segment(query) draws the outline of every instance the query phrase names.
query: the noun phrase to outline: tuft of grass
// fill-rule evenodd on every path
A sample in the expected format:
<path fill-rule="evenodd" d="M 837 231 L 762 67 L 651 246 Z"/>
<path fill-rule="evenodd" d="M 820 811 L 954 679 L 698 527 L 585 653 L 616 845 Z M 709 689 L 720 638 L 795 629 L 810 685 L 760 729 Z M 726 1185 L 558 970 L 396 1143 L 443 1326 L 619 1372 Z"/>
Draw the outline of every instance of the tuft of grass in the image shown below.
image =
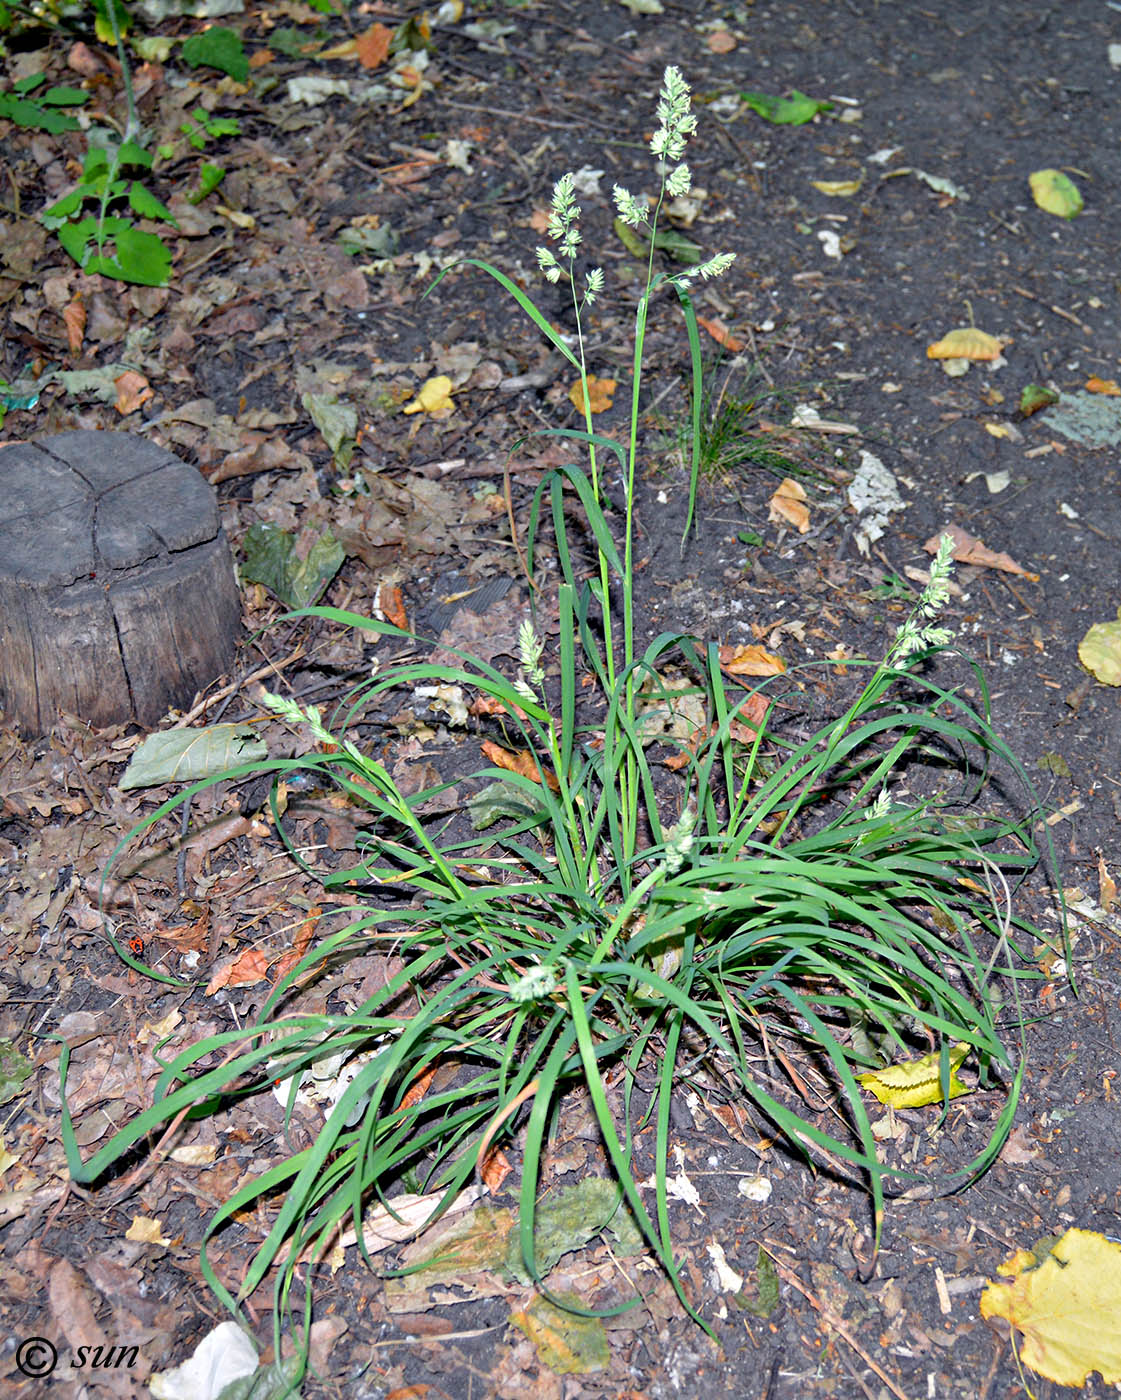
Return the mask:
<path fill-rule="evenodd" d="M 769 415 L 782 415 L 788 419 L 794 403 L 790 393 L 769 383 L 758 370 L 750 370 L 741 377 L 734 364 L 726 369 L 717 387 L 720 365 L 713 365 L 704 379 L 695 439 L 692 415 L 686 414 L 662 440 L 681 462 L 689 462 L 695 440 L 699 459 L 699 477 L 711 482 L 740 476 L 752 470 L 763 471 L 780 479 L 790 477 L 816 478 L 820 475 L 795 447 L 772 430 Z"/>
<path fill-rule="evenodd" d="M 863 680 L 844 712 L 808 735 L 787 736 L 778 715 L 798 676 L 767 677 L 748 690 L 725 680 L 716 645 L 665 632 L 640 651 L 635 641 L 633 515 L 644 335 L 654 297 L 668 291 L 683 315 L 689 340 L 694 422 L 701 411 L 700 343 L 688 283 L 728 270 L 726 254 L 681 274 L 657 270 L 654 234 L 664 198 L 689 188 L 683 151 L 695 123 L 682 75 L 667 68 L 652 146 L 662 183 L 653 209 L 616 186 L 618 214 L 649 237 L 647 284 L 637 307 L 630 429 L 620 442 L 585 428 L 552 430 L 588 461 L 559 467 L 536 489 L 526 549 L 531 574 L 548 526 L 559 564 L 555 649 L 527 616 L 514 676 L 464 652 L 455 663 L 392 661 L 339 702 L 331 715 L 274 695 L 269 708 L 315 741 L 310 753 L 231 769 L 227 778 L 268 771 L 277 785 L 300 774 L 347 795 L 364 828 L 354 865 L 321 873 L 326 896 L 362 897 L 345 925 L 305 952 L 250 1023 L 208 1036 L 167 1063 L 150 1106 L 85 1161 L 64 1099 L 70 1051 L 62 1046 L 63 1138 L 73 1180 L 92 1185 L 182 1118 L 219 1114 L 241 1099 L 283 1086 L 289 1111 L 315 1067 L 344 1065 L 350 1079 L 310 1146 L 263 1170 L 214 1213 L 202 1245 L 202 1273 L 232 1313 L 271 1275 L 277 1328 L 337 1233 L 408 1182 L 438 1194 L 437 1218 L 503 1142 L 520 1147 L 519 1231 L 523 1270 L 548 1297 L 533 1245 L 542 1156 L 572 1090 L 586 1090 L 618 1190 L 687 1309 L 704 1324 L 677 1273 L 669 1213 L 670 1105 L 680 1080 L 700 1059 L 810 1161 L 825 1155 L 868 1185 L 878 1231 L 893 1170 L 881 1161 L 858 1074 L 886 1058 L 939 1049 L 943 1113 L 950 1103 L 950 1048 L 966 1044 L 981 1081 L 1004 1088 L 1006 1100 L 958 1182 L 986 1169 L 1010 1127 L 1023 1072 L 1005 1004 L 1017 988 L 1016 932 L 1030 932 L 1006 891 L 1037 860 L 1027 824 L 969 814 L 993 760 L 1028 778 L 991 726 L 979 672 L 980 709 L 927 675 L 927 661 L 951 640 L 936 623 L 951 566 L 948 540 L 932 566 L 930 583 L 878 662 L 847 662 Z M 384 708 L 391 692 L 421 684 L 471 687 L 501 716 L 468 818 L 428 816 L 447 783 L 406 795 L 358 739 L 364 714 Z M 573 301 L 579 332 L 570 346 L 521 286 L 484 261 L 472 265 L 497 281 L 587 382 L 582 312 L 604 290 L 602 271 L 579 272 L 579 212 L 569 175 L 556 183 L 542 272 Z M 346 1012 L 301 1012 L 296 994 L 320 969 L 374 948 L 391 950 L 402 962 L 389 984 Z M 230 1291 L 206 1255 L 212 1237 L 249 1209 L 269 1223 L 238 1288 Z M 688 677 L 693 731 L 657 740 L 644 716 L 652 696 L 672 706 L 683 694 L 665 681 L 670 670 Z M 331 607 L 291 613 L 399 641 L 409 636 L 392 625 Z M 827 1118 L 798 1097 L 796 1061 L 814 1061 L 834 1094 Z M 605 461 L 620 471 L 627 507 L 619 524 L 599 506 Z M 590 581 L 575 577 L 571 532 L 594 539 L 599 565 Z M 130 834 L 141 834 L 209 784 L 197 783 L 163 804 Z M 908 795 L 934 754 L 941 788 L 921 798 Z M 430 1087 L 439 1064 L 459 1066 L 451 1086 Z M 701 459 L 694 441 L 689 492 L 695 496 Z M 303 1288 L 304 1337 L 313 1304 Z"/>

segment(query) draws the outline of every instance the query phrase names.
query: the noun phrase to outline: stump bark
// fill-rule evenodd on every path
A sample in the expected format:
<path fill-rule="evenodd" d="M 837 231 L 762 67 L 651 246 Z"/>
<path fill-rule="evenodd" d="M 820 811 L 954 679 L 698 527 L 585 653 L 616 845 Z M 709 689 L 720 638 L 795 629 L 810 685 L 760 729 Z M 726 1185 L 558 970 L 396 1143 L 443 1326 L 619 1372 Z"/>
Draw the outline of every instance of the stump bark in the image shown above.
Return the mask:
<path fill-rule="evenodd" d="M 213 491 L 198 471 L 163 449 L 131 434 L 81 430 L 0 448 L 0 705 L 6 718 L 35 733 L 47 733 L 61 709 L 99 727 L 133 719 L 150 728 L 172 707 L 182 707 L 231 664 L 240 628 L 240 598 Z"/>

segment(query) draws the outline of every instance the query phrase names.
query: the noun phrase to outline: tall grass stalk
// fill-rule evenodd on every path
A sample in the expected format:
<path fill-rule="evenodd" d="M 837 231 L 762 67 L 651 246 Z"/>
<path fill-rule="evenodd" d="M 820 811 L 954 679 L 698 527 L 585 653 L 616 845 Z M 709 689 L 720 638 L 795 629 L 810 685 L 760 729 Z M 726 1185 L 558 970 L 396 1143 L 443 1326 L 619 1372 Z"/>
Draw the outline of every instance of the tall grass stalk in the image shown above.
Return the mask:
<path fill-rule="evenodd" d="M 699 341 L 688 283 L 726 271 L 732 255 L 717 255 L 685 276 L 656 272 L 652 254 L 637 312 L 629 431 L 621 442 L 584 428 L 554 430 L 587 454 L 544 480 L 533 499 L 527 558 L 539 557 L 547 524 L 559 564 L 557 648 L 547 656 L 541 628 L 526 618 L 515 677 L 467 653 L 451 664 L 408 660 L 386 665 L 337 705 L 331 717 L 278 696 L 268 702 L 277 716 L 309 731 L 317 747 L 302 757 L 233 769 L 230 775 L 303 772 L 344 792 L 364 823 L 356 862 L 322 874 L 325 889 L 365 901 L 282 978 L 252 1022 L 205 1038 L 166 1063 L 151 1105 L 84 1162 L 64 1103 L 64 1140 L 74 1180 L 94 1184 L 178 1118 L 220 1114 L 245 1097 L 286 1085 L 288 1113 L 313 1066 L 342 1055 L 354 1076 L 309 1147 L 267 1167 L 214 1213 L 203 1242 L 202 1269 L 215 1293 L 235 1313 L 271 1273 L 279 1328 L 303 1262 L 320 1258 L 339 1229 L 410 1180 L 439 1193 L 438 1215 L 473 1178 L 491 1147 L 514 1143 L 520 1151 L 519 1225 L 524 1267 L 546 1292 L 534 1255 L 534 1217 L 543 1157 L 573 1089 L 586 1089 L 621 1198 L 694 1317 L 706 1301 L 688 1293 L 674 1259 L 667 1179 L 672 1095 L 697 1066 L 723 1081 L 806 1158 L 839 1164 L 869 1186 L 878 1233 L 891 1169 L 881 1160 L 858 1074 L 889 1059 L 940 1049 L 943 1113 L 949 1106 L 949 1048 L 966 1043 L 980 1080 L 1004 1087 L 1007 1101 L 957 1180 L 986 1169 L 1010 1126 L 1023 1067 L 1004 1036 L 1016 931 L 1027 927 L 998 893 L 1036 860 L 1029 836 L 1012 820 L 967 813 L 994 758 L 1028 780 L 990 725 L 982 677 L 980 709 L 928 676 L 927 661 L 950 640 L 935 626 L 951 564 L 944 547 L 919 605 L 877 664 L 842 715 L 805 737 L 786 736 L 775 703 L 800 693 L 796 677 L 769 677 L 748 694 L 728 688 L 716 645 L 665 632 L 640 646 L 634 612 L 634 506 L 645 329 L 655 296 L 667 286 L 684 314 L 697 413 L 701 392 Z M 392 692 L 432 683 L 470 687 L 502 714 L 496 730 L 517 767 L 481 767 L 474 822 L 425 816 L 448 783 L 406 795 L 357 738 L 363 716 Z M 570 175 L 555 185 L 547 246 L 537 256 L 547 279 L 570 288 L 578 331 L 571 345 L 520 286 L 488 262 L 473 263 L 503 287 L 580 376 L 588 403 L 584 311 L 604 289 L 602 271 L 579 272 L 579 212 Z M 616 186 L 620 216 L 654 234 L 665 198 L 688 190 L 685 144 L 695 125 L 684 80 L 667 68 L 652 146 L 661 182 L 652 208 Z M 394 952 L 404 963 L 388 985 L 349 1011 L 301 1012 L 298 992 L 307 978 L 371 947 Z M 231 1292 L 213 1270 L 205 1245 L 250 1207 L 270 1223 L 239 1288 Z M 655 740 L 647 714 L 651 695 L 671 707 L 682 693 L 665 682 L 670 669 L 686 674 L 705 717 L 688 740 Z M 327 606 L 295 614 L 401 641 L 409 637 L 392 625 Z M 605 461 L 621 467 L 627 504 L 618 539 L 600 500 Z M 826 1117 L 801 1100 L 793 1063 L 811 1064 L 831 1099 Z M 572 542 L 576 528 L 595 539 L 594 576 L 578 579 Z M 160 807 L 136 829 L 143 832 L 207 784 L 196 784 Z M 458 1065 L 451 1086 L 424 1091 L 431 1070 Z M 596 681 L 599 708 L 576 699 L 589 670 Z M 944 787 L 907 794 L 931 770 Z M 654 1166 L 653 1200 L 639 1187 Z"/>

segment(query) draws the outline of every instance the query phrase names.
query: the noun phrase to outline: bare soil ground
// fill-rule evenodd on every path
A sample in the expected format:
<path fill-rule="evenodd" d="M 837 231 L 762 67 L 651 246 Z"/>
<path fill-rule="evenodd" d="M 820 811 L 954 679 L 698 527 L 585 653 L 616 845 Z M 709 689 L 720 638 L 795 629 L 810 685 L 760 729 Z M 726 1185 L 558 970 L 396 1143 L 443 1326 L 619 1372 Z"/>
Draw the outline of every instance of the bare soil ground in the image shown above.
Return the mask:
<path fill-rule="evenodd" d="M 360 611 L 402 608 L 417 632 L 510 655 L 525 596 L 506 503 L 523 542 L 532 491 L 558 455 L 535 428 L 577 425 L 562 367 L 487 278 L 458 271 L 420 302 L 435 272 L 458 257 L 486 258 L 523 282 L 558 325 L 569 312 L 537 275 L 533 254 L 556 175 L 585 170 L 584 240 L 609 276 L 589 368 L 626 398 L 637 282 L 632 257 L 612 232 L 611 184 L 652 185 L 647 139 L 664 66 L 679 64 L 699 100 L 693 183 L 708 193 L 682 231 L 706 249 L 737 252 L 733 274 L 699 293 L 719 394 L 751 404 L 740 432 L 772 454 L 705 482 L 694 534 L 680 550 L 688 476 L 670 445 L 684 406 L 685 335 L 670 315 L 655 324 L 646 388 L 638 611 L 649 634 L 673 627 L 728 643 L 764 641 L 790 662 L 833 656 L 839 697 L 845 656 L 881 653 L 930 560 L 924 543 L 953 524 L 1021 568 L 959 566 L 948 622 L 988 676 L 996 728 L 1037 780 L 1067 890 L 1079 889 L 1069 965 L 1054 946 L 1026 950 L 1046 976 L 1032 987 L 1023 1098 L 1009 1145 L 984 1179 L 955 1195 L 911 1191 L 892 1203 L 876 1257 L 867 1198 L 855 1184 L 793 1159 L 703 1078 L 683 1100 L 674 1147 L 699 1200 L 674 1203 L 675 1241 L 691 1297 L 719 1340 L 700 1333 L 656 1274 L 592 1247 L 568 1271 L 599 1302 L 637 1277 L 647 1304 L 610 1322 L 610 1363 L 592 1374 L 556 1375 L 509 1319 L 517 1287 L 463 1289 L 460 1300 L 396 1314 L 355 1252 L 317 1283 L 321 1373 L 304 1395 L 528 1396 L 1011 1397 L 1028 1392 L 1007 1339 L 979 1319 L 979 1291 L 1010 1252 L 1073 1226 L 1119 1236 L 1121 918 L 1102 907 L 1121 860 L 1121 689 L 1098 684 L 1078 660 L 1080 638 L 1121 606 L 1121 400 L 1085 386 L 1119 378 L 1121 216 L 1116 7 L 1093 0 L 1054 5 L 788 0 L 722 5 L 665 1 L 655 16 L 597 0 L 471 6 L 461 22 L 434 28 L 426 69 L 372 101 L 293 102 L 286 82 L 312 73 L 369 84 L 357 61 L 272 50 L 247 86 L 149 64 L 137 78 L 144 121 L 171 135 L 194 103 L 239 119 L 219 203 L 170 200 L 181 224 L 169 289 L 131 288 L 80 273 L 32 215 L 73 182 L 78 140 L 0 126 L 8 182 L 0 286 L 5 325 L 0 378 L 53 366 L 102 374 L 47 382 L 35 407 L 10 411 L 2 432 L 17 441 L 79 425 L 145 433 L 196 464 L 216 486 L 232 543 L 261 521 L 313 537 L 330 528 L 349 553 L 325 600 Z M 205 994 L 205 983 L 253 949 L 275 966 L 309 918 L 332 926 L 312 880 L 286 860 L 253 792 L 222 788 L 195 801 L 186 842 L 175 823 L 152 829 L 139 872 L 109 893 L 114 926 L 189 990 L 154 985 L 120 963 L 101 935 L 99 879 L 119 839 L 169 791 L 123 792 L 116 784 L 140 735 L 61 720 L 46 738 L 0 731 L 1 1031 L 35 1066 L 3 1111 L 0 1380 L 13 1397 L 49 1393 L 15 1364 L 22 1338 L 54 1337 L 65 1360 L 84 1344 L 139 1345 L 137 1367 L 57 1372 L 50 1395 L 143 1394 L 145 1374 L 181 1361 L 222 1315 L 199 1274 L 198 1243 L 213 1208 L 286 1150 L 280 1105 L 253 1099 L 184 1133 L 181 1158 L 91 1192 L 68 1189 L 59 1138 L 58 1032 L 75 1047 L 70 1103 L 86 1153 L 149 1100 L 161 1035 L 175 1048 L 245 1019 L 266 997 L 267 976 Z M 256 673 L 326 706 L 374 659 L 349 633 L 299 622 L 257 631 L 283 610 L 260 585 L 245 585 L 246 649 L 198 722 L 256 716 Z M 937 1132 L 927 1110 L 899 1110 L 883 1126 L 899 1163 L 941 1172 L 968 1159 L 999 1110 L 999 1093 L 958 1100 Z M 474 744 L 416 705 L 387 718 L 380 753 L 402 783 L 474 766 Z M 407 11 L 375 4 L 341 17 L 253 4 L 229 19 L 255 53 L 286 27 L 318 52 Z M 863 554 L 845 487 L 869 452 L 893 472 L 905 503 Z M 1002 360 L 951 378 L 926 349 L 952 328 L 972 325 L 1004 341 Z M 798 90 L 834 104 L 809 125 L 770 125 L 727 95 Z M 713 1240 L 755 1300 L 761 1245 L 779 1268 L 779 1305 L 764 1313 L 741 1307 L 712 1274 Z M 556 1186 L 596 1169 L 599 1147 L 578 1104 L 550 1170 Z M 292 829 L 309 848 L 354 848 L 346 811 L 308 799 Z M 1034 205 L 1027 177 L 1044 166 L 1071 172 L 1086 208 L 1068 223 Z M 248 1217 L 216 1241 L 215 1269 L 233 1285 L 268 1221 Z M 333 398 L 358 411 L 353 457 L 328 449 L 310 406 Z M 809 529 L 801 532 L 770 514 L 778 474 L 807 470 Z M 444 373 L 454 382 L 450 416 L 400 413 L 425 379 Z M 1028 917 L 1057 931 L 1052 889 L 1042 877 L 1016 892 Z M 1085 412 L 1018 411 L 1027 384 L 1049 385 Z M 324 1006 L 385 971 L 373 959 L 315 991 Z M 127 365 L 152 393 L 118 408 L 114 379 Z M 113 106 L 112 63 L 94 46 L 100 98 Z M 70 346 L 62 311 L 82 299 L 85 335 Z M 260 1289 L 251 1315 L 267 1341 L 273 1298 Z M 791 424 L 799 404 L 849 431 Z M 356 256 L 339 242 L 357 227 L 379 236 Z M 51 77 L 65 79 L 70 42 L 53 42 Z M 771 1195 L 753 1204 L 736 1188 L 760 1176 Z M 860 182 L 847 196 L 813 182 Z M 596 419 L 610 433 L 625 408 Z"/>

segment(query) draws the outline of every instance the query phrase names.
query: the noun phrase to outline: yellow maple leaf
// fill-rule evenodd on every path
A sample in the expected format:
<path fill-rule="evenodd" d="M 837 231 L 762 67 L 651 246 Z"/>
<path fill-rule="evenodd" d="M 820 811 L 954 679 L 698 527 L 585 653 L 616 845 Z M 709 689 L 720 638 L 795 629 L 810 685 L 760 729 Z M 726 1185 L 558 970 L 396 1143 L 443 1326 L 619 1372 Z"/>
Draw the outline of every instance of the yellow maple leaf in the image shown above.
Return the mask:
<path fill-rule="evenodd" d="M 1091 1371 L 1098 1370 L 1107 1384 L 1121 1383 L 1121 1245 L 1092 1230 L 1068 1229 L 1037 1266 L 1037 1256 L 1021 1248 L 1002 1264 L 997 1272 L 1011 1279 L 1009 1283 L 988 1282 L 979 1302 L 982 1318 L 1002 1317 L 1023 1334 L 1020 1357 L 1032 1370 L 1063 1386 L 1082 1387 Z"/>
<path fill-rule="evenodd" d="M 976 328 L 971 327 L 952 330 L 938 341 L 927 347 L 927 358 L 942 359 L 964 359 L 974 361 L 992 361 L 999 357 L 1006 343 L 999 339 Z"/>
<path fill-rule="evenodd" d="M 898 1063 L 857 1076 L 858 1081 L 882 1103 L 895 1108 L 909 1108 L 941 1103 L 944 1097 L 940 1069 L 940 1052 L 935 1051 L 916 1060 Z M 949 1072 L 948 1097 L 952 1099 L 972 1091 L 958 1079 L 957 1072 L 969 1051 L 969 1046 L 963 1043 L 954 1046 L 949 1053 Z"/>
<path fill-rule="evenodd" d="M 404 406 L 403 413 L 410 414 L 424 411 L 431 414 L 442 413 L 446 415 L 452 411 L 453 405 L 450 395 L 452 387 L 452 380 L 447 375 L 438 375 L 427 380 L 422 386 L 416 398 L 410 403 Z"/>

